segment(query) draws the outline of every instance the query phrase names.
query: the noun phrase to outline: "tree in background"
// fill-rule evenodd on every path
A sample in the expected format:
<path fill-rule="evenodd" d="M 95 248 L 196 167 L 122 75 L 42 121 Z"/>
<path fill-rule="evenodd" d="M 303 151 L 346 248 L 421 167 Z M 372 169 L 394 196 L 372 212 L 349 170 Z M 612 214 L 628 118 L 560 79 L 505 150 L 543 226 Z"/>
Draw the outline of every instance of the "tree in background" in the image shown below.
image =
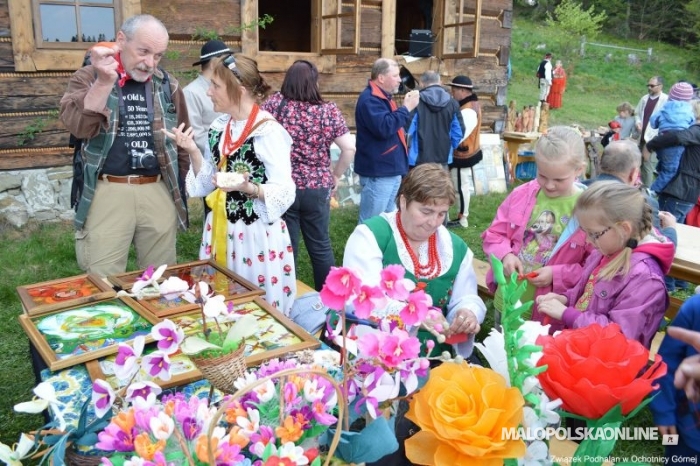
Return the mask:
<path fill-rule="evenodd" d="M 554 13 L 547 13 L 546 24 L 552 28 L 557 34 L 561 40 L 562 45 L 564 49 L 562 55 L 568 55 L 577 48 L 580 39 L 583 35 L 588 39 L 592 39 L 599 35 L 607 18 L 605 11 L 596 14 L 594 5 L 584 9 L 580 3 L 574 0 L 562 0 L 554 9 Z"/>

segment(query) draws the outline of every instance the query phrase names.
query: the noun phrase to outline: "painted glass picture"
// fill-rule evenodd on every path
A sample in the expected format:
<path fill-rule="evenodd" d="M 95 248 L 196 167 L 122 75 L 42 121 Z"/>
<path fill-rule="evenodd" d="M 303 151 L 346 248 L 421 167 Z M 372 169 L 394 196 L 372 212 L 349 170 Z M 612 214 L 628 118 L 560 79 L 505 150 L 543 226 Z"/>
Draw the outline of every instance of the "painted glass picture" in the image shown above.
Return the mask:
<path fill-rule="evenodd" d="M 34 315 L 65 307 L 68 303 L 79 304 L 115 296 L 116 294 L 108 284 L 99 278 L 89 275 L 81 275 L 72 277 L 18 287 L 17 290 L 25 310 L 29 315 Z"/>
<path fill-rule="evenodd" d="M 136 375 L 135 380 L 154 382 L 164 388 L 174 387 L 195 381 L 202 378 L 202 374 L 191 361 L 187 356 L 178 350 L 178 351 L 168 356 L 171 366 L 170 370 L 171 376 L 170 380 L 164 381 L 159 378 L 152 378 L 147 371 L 142 370 Z M 131 380 L 119 380 L 115 374 L 114 369 L 116 354 L 113 354 L 99 360 L 89 362 L 85 364 L 92 379 L 100 378 L 106 381 L 115 389 L 128 385 Z M 157 349 L 156 345 L 152 344 L 145 347 L 144 351 L 144 355 L 151 353 Z"/>
<path fill-rule="evenodd" d="M 44 315 L 32 317 L 21 315 L 19 321 L 51 370 L 67 367 L 116 352 L 119 343 L 130 341 L 140 335 L 145 335 L 150 342 L 150 331 L 154 322 L 120 299 L 110 299 L 98 302 L 71 308 Z"/>
<path fill-rule="evenodd" d="M 222 268 L 211 261 L 198 261 L 169 267 L 164 271 L 161 280 L 174 276 L 185 281 L 191 289 L 195 283 L 203 282 L 207 283 L 214 293 L 228 297 L 234 297 L 238 298 L 263 295 L 264 291 L 242 277 L 229 270 Z M 185 299 L 182 294 L 165 296 L 148 296 L 150 287 L 143 289 L 145 297 L 137 300 L 138 304 L 157 317 L 166 317 L 197 309 L 197 305 Z M 123 289 L 130 289 L 135 281 L 142 275 L 143 271 L 109 277 L 110 281 Z"/>
<path fill-rule="evenodd" d="M 311 335 L 260 298 L 255 298 L 251 300 L 233 300 L 234 306 L 232 311 L 225 316 L 218 318 L 218 323 L 225 332 L 232 324 L 245 315 L 251 315 L 256 319 L 254 332 L 246 340 L 246 363 L 250 366 L 258 364 L 263 361 L 290 352 L 319 347 L 320 343 Z M 201 313 L 190 313 L 185 315 L 169 317 L 174 322 L 188 334 L 197 333 L 202 329 Z M 216 325 L 212 319 L 207 319 L 208 325 Z"/>

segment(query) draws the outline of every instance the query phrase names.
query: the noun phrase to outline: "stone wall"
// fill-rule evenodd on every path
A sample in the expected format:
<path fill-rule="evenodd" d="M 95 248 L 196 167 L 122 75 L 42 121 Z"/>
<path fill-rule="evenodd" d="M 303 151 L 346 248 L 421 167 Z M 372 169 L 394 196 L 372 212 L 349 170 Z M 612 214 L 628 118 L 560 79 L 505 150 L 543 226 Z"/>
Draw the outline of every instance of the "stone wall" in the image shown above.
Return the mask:
<path fill-rule="evenodd" d="M 70 198 L 72 179 L 72 166 L 53 168 L 0 172 L 0 218 L 12 225 L 19 228 L 25 225 L 28 221 L 44 221 L 73 220 L 74 212 L 70 205 Z"/>

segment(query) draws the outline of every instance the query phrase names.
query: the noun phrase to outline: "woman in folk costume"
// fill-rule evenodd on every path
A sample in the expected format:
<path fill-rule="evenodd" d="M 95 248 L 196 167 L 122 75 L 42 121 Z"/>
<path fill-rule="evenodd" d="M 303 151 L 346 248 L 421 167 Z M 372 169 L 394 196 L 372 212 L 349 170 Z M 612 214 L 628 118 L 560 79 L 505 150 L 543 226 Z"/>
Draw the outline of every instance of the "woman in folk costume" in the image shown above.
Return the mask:
<path fill-rule="evenodd" d="M 192 128 L 179 127 L 170 136 L 190 153 L 191 166 L 186 179 L 186 187 L 190 197 L 205 197 L 210 211 L 206 217 L 200 251 L 200 259 L 212 258 L 265 290 L 267 301 L 288 315 L 296 293 L 296 279 L 291 241 L 282 216 L 294 201 L 296 188 L 292 178 L 290 158 L 292 139 L 285 129 L 267 112 L 260 110 L 258 104 L 271 89 L 259 72 L 255 60 L 239 54 L 217 59 L 208 94 L 214 105 L 214 110 L 225 114 L 214 121 L 209 129 L 209 146 L 206 154 L 202 154 L 194 142 Z"/>

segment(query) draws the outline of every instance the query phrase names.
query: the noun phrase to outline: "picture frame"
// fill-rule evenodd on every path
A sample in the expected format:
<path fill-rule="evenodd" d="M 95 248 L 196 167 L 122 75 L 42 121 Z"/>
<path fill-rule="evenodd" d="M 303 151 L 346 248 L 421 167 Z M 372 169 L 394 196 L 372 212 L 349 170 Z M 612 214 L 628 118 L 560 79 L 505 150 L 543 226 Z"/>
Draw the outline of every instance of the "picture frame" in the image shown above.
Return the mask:
<path fill-rule="evenodd" d="M 233 303 L 233 309 L 229 314 L 217 320 L 223 331 L 227 331 L 231 324 L 244 315 L 250 314 L 256 317 L 256 329 L 246 340 L 246 363 L 248 367 L 254 367 L 269 359 L 280 357 L 286 354 L 309 349 L 313 350 L 319 348 L 321 344 L 316 338 L 260 297 L 254 297 L 231 299 L 224 301 Z M 186 335 L 197 333 L 202 327 L 200 311 L 176 316 L 170 318 L 174 323 L 184 330 Z M 206 319 L 210 328 L 216 328 L 213 319 Z"/>
<path fill-rule="evenodd" d="M 30 341 L 35 347 L 50 370 L 56 371 L 118 352 L 118 344 L 133 341 L 138 335 L 145 335 L 147 343 L 153 341 L 150 335 L 151 327 L 160 320 L 138 308 L 131 306 L 121 298 L 113 297 L 96 301 L 36 315 L 20 314 L 19 321 Z"/>
<path fill-rule="evenodd" d="M 176 276 L 186 281 L 191 289 L 196 282 L 205 281 L 214 292 L 227 298 L 245 298 L 264 295 L 265 291 L 236 273 L 221 266 L 212 260 L 200 260 L 167 267 L 164 272 L 162 278 L 164 280 L 172 276 Z M 146 297 L 139 299 L 127 298 L 131 305 L 139 306 L 156 317 L 162 318 L 185 313 L 200 308 L 197 304 L 186 301 L 181 295 L 173 297 L 158 296 L 154 297 Z M 108 277 L 108 280 L 116 286 L 124 290 L 130 290 L 137 279 L 143 274 L 143 270 Z"/>
<path fill-rule="evenodd" d="M 20 286 L 16 288 L 24 312 L 31 316 L 43 314 L 70 306 L 76 306 L 98 301 L 116 296 L 116 292 L 108 282 L 93 274 L 80 275 Z"/>
<path fill-rule="evenodd" d="M 219 324 L 225 332 L 232 323 L 243 315 L 250 314 L 258 318 L 257 322 L 263 332 L 254 331 L 252 336 L 246 339 L 246 366 L 251 367 L 259 365 L 266 360 L 303 350 L 320 348 L 320 342 L 314 337 L 260 297 L 228 299 L 234 306 L 231 318 L 219 319 Z M 164 389 L 185 385 L 202 379 L 203 375 L 186 356 L 178 351 L 175 355 L 170 355 L 171 362 L 176 368 L 169 381 L 154 379 L 143 373 L 141 380 L 153 381 Z M 109 355 L 103 358 L 86 362 L 86 367 L 92 380 L 103 379 L 109 383 L 116 389 L 120 388 L 111 366 L 114 360 L 114 355 Z M 185 330 L 186 335 L 195 333 L 201 329 L 201 315 L 198 311 L 172 317 L 170 320 Z M 273 342 L 259 336 L 271 338 L 274 334 L 280 336 L 284 333 L 282 341 Z M 206 319 L 211 329 L 215 324 L 213 319 Z M 155 346 L 147 345 L 145 353 Z M 271 326 L 273 327 L 269 333 L 263 333 Z"/>
<path fill-rule="evenodd" d="M 151 381 L 157 384 L 164 389 L 182 386 L 202 379 L 203 375 L 190 360 L 189 357 L 178 350 L 179 351 L 168 356 L 171 363 L 171 377 L 169 381 L 164 381 L 158 378 L 152 378 L 146 373 L 142 371 L 140 375 L 140 380 Z M 123 386 L 114 373 L 113 366 L 117 354 L 112 354 L 102 358 L 85 362 L 85 366 L 92 381 L 99 379 L 105 380 L 116 390 Z M 144 348 L 144 355 L 156 349 L 155 343 L 151 343 Z"/>

